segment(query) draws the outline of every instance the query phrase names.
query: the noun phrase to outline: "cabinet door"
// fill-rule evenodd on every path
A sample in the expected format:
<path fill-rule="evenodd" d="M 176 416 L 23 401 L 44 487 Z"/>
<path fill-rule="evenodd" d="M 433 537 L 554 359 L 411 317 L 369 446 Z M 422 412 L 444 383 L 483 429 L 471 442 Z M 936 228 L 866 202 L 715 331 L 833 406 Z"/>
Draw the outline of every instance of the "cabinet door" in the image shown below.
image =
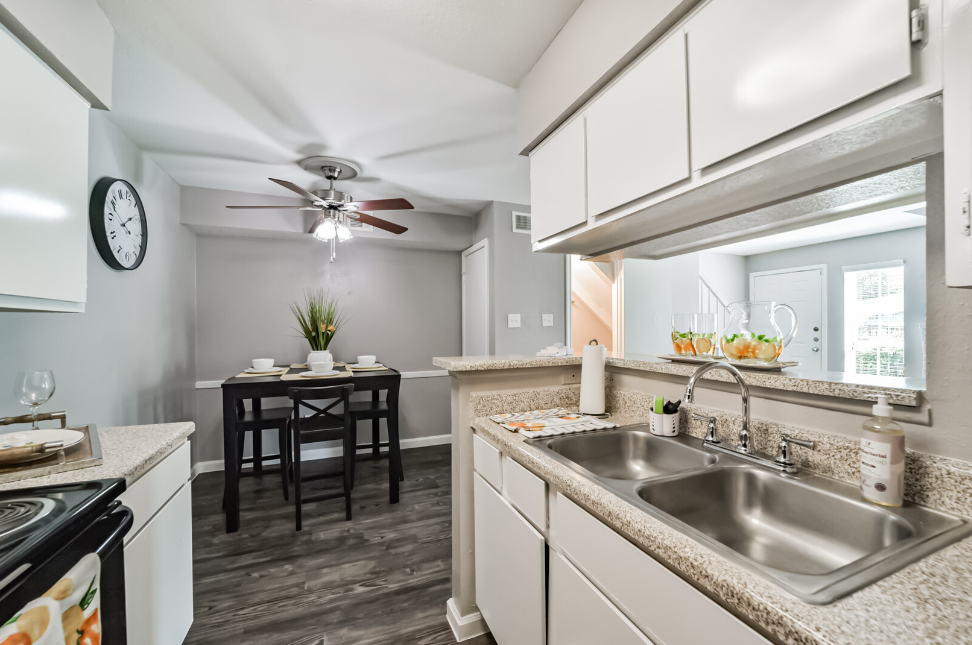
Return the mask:
<path fill-rule="evenodd" d="M 687 23 L 692 165 L 696 169 L 706 167 L 911 75 L 911 51 L 908 0 L 816 0 L 809 2 L 770 0 L 715 0 Z"/>
<path fill-rule="evenodd" d="M 125 548 L 125 571 L 128 643 L 142 645 L 180 645 L 184 641 L 193 619 L 192 541 L 191 518 L 191 486 L 185 484 L 180 490 Z"/>
<path fill-rule="evenodd" d="M 88 208 L 88 106 L 67 84 L 6 32 L 0 29 L 0 66 L 4 95 L 0 103 L 0 272 L 0 308 L 83 311 L 86 298 Z"/>
<path fill-rule="evenodd" d="M 549 609 L 549 632 L 548 645 L 589 645 L 595 643 L 609 643 L 613 645 L 652 645 L 650 641 L 579 572 L 559 554 L 551 552 L 550 562 Z"/>
<path fill-rule="evenodd" d="M 498 645 L 545 645 L 545 543 L 543 537 L 524 519 L 479 475 L 474 474 L 475 555 L 476 593 L 477 604 Z"/>
<path fill-rule="evenodd" d="M 585 138 L 584 121 L 581 115 L 561 130 L 551 135 L 530 157 L 531 185 L 532 240 L 535 242 L 587 221 L 585 175 Z"/>
<path fill-rule="evenodd" d="M 602 95 L 586 112 L 587 146 L 588 214 L 596 215 L 690 177 L 685 37 L 679 30 L 640 61 Z"/>

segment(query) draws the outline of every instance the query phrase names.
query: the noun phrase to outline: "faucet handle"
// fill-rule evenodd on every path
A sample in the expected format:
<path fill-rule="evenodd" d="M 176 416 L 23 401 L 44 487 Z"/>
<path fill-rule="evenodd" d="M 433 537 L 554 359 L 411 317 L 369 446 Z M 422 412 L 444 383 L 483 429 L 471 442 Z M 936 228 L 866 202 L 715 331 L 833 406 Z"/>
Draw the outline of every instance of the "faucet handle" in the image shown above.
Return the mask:
<path fill-rule="evenodd" d="M 815 442 L 811 441 L 792 438 L 783 434 L 779 443 L 776 457 L 774 461 L 779 464 L 789 466 L 793 465 L 790 457 L 791 445 L 796 445 L 810 449 L 815 449 Z"/>
<path fill-rule="evenodd" d="M 720 444 L 720 442 L 717 437 L 717 418 L 712 416 L 705 416 L 692 413 L 691 418 L 695 420 L 706 421 L 708 422 L 708 430 L 703 442 L 708 443 Z"/>

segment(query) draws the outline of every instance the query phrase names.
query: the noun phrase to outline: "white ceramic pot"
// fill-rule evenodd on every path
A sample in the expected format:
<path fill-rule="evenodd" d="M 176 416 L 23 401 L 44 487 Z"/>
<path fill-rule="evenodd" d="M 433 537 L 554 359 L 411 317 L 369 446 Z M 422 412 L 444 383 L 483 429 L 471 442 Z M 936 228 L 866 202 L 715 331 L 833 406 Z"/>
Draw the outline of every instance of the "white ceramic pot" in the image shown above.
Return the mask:
<path fill-rule="evenodd" d="M 309 367 L 311 363 L 322 362 L 328 363 L 329 362 L 333 363 L 333 358 L 330 352 L 326 350 L 320 351 L 313 351 L 308 354 L 306 363 Z"/>

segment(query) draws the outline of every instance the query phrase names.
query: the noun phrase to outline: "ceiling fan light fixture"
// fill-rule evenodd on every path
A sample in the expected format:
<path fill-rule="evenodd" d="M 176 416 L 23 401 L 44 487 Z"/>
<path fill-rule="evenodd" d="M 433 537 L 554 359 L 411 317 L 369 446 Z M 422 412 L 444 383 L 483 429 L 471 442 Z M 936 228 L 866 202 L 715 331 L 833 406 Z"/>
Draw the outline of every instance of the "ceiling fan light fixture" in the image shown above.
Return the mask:
<path fill-rule="evenodd" d="M 336 227 L 336 233 L 339 241 L 342 242 L 349 240 L 353 237 L 349 228 L 343 223 L 339 223 Z"/>
<path fill-rule="evenodd" d="M 332 240 L 337 235 L 335 224 L 333 220 L 329 218 L 326 218 L 317 229 L 314 234 L 319 240 L 326 241 Z"/>

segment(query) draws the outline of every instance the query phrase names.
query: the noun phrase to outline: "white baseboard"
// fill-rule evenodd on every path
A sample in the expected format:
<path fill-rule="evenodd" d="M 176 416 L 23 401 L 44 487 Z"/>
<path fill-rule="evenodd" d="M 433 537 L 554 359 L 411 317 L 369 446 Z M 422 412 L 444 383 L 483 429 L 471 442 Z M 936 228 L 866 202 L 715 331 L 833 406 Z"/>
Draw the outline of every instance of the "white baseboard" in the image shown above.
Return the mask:
<path fill-rule="evenodd" d="M 410 438 L 401 440 L 402 450 L 436 445 L 451 444 L 451 433 L 426 437 Z M 339 446 L 335 446 L 301 451 L 302 459 L 313 460 L 341 456 L 341 450 Z M 224 469 L 223 459 L 198 462 L 192 466 L 191 475 L 193 479 L 200 474 L 204 473 L 220 471 Z M 278 460 L 266 460 L 262 463 L 273 466 Z M 370 452 L 370 448 L 357 450 L 359 454 L 366 454 Z M 381 452 L 387 452 L 387 448 L 383 448 Z"/>
<path fill-rule="evenodd" d="M 457 642 L 461 642 L 489 632 L 489 628 L 485 622 L 480 612 L 475 612 L 464 616 L 460 616 L 453 599 L 451 597 L 447 602 L 447 619 Z"/>

